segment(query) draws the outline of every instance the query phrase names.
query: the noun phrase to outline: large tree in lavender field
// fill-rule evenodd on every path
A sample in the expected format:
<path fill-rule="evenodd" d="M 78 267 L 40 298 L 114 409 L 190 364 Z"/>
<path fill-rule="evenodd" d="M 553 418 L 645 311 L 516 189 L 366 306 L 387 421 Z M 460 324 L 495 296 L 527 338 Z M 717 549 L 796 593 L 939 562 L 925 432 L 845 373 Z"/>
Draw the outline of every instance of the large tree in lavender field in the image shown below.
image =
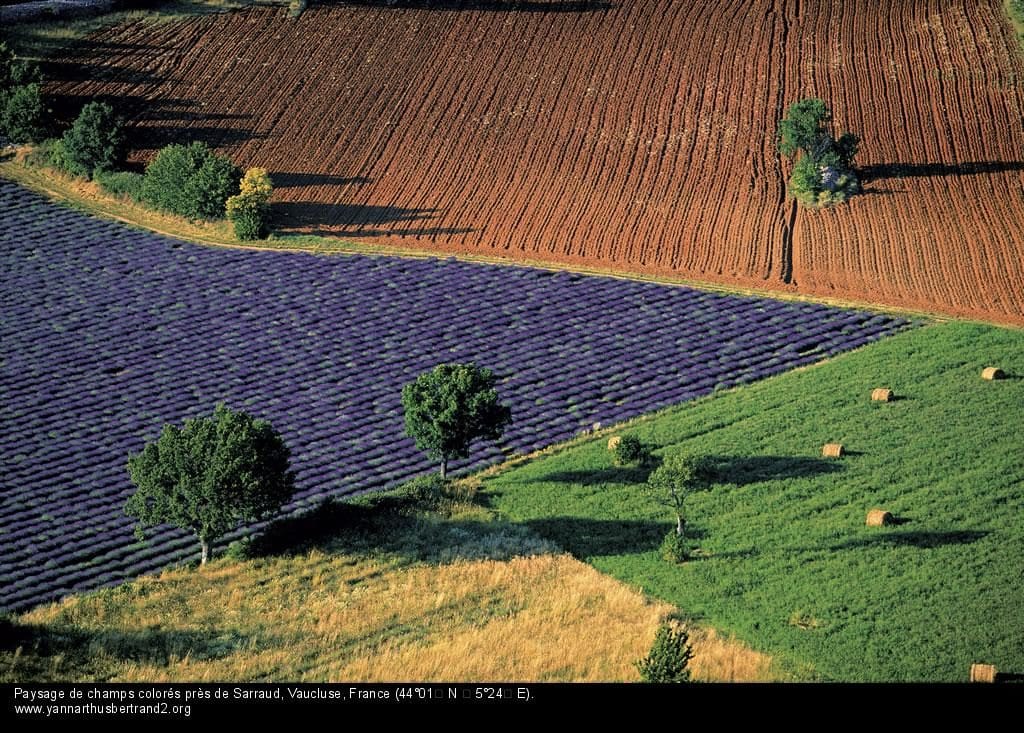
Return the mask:
<path fill-rule="evenodd" d="M 441 364 L 403 387 L 402 400 L 405 416 L 406 433 L 415 440 L 417 446 L 440 463 L 442 479 L 446 478 L 448 464 L 451 459 L 468 457 L 470 444 L 477 439 L 497 440 L 511 421 L 511 409 L 500 403 L 495 387 L 496 379 L 491 371 L 471 364 Z"/>
<path fill-rule="evenodd" d="M 142 526 L 166 523 L 190 530 L 196 534 L 201 546 L 201 565 L 209 559 L 211 543 L 243 521 L 254 521 L 265 518 L 279 509 L 294 494 L 294 475 L 289 468 L 290 451 L 270 424 L 242 412 L 233 412 L 222 404 L 217 406 L 212 417 L 186 420 L 183 426 L 166 425 L 158 440 L 145 446 L 142 452 L 129 458 L 128 471 L 137 489 L 125 504 L 125 513 L 140 520 L 136 533 L 142 539 Z"/>

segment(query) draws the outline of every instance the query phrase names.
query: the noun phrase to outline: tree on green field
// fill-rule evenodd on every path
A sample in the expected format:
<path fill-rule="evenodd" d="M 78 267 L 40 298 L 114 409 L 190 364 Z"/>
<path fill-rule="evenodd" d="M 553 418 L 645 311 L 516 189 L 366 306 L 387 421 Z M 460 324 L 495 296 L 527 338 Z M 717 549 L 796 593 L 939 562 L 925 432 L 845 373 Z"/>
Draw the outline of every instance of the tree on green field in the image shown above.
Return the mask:
<path fill-rule="evenodd" d="M 53 154 L 53 163 L 73 175 L 91 178 L 94 173 L 113 170 L 123 160 L 125 141 L 122 121 L 116 116 L 112 107 L 108 103 L 94 101 L 85 105 L 71 127 L 65 132 Z"/>
<path fill-rule="evenodd" d="M 792 104 L 780 124 L 778 133 L 780 153 L 796 160 L 789 184 L 790 193 L 807 206 L 827 205 L 844 201 L 859 189 L 859 182 L 853 170 L 853 159 L 857 152 L 860 140 L 856 135 L 845 131 L 837 140 L 830 132 L 831 113 L 824 101 L 818 98 L 808 98 Z"/>
<path fill-rule="evenodd" d="M 125 505 L 125 513 L 140 520 L 136 533 L 142 539 L 142 527 L 166 523 L 190 530 L 198 537 L 201 547 L 201 563 L 205 564 L 209 557 L 211 543 L 243 521 L 254 521 L 266 518 L 290 499 L 294 491 L 294 476 L 289 468 L 290 452 L 280 436 L 267 422 L 218 404 L 212 417 L 186 420 L 183 426 L 166 425 L 158 440 L 145 446 L 142 452 L 128 459 L 128 473 L 137 488 Z"/>
<path fill-rule="evenodd" d="M 172 144 L 161 149 L 145 170 L 142 192 L 143 201 L 155 208 L 192 219 L 219 219 L 225 216 L 227 199 L 239 192 L 240 170 L 227 158 L 216 154 L 204 143 L 196 141 L 188 145 Z"/>
<path fill-rule="evenodd" d="M 447 466 L 451 459 L 468 457 L 470 444 L 477 439 L 497 440 L 511 421 L 511 408 L 500 403 L 495 387 L 496 379 L 491 371 L 471 364 L 441 364 L 403 387 L 402 394 L 406 433 L 415 440 L 417 446 L 432 458 L 440 461 L 442 479 L 447 478 Z"/>
<path fill-rule="evenodd" d="M 675 535 L 685 537 L 686 521 L 684 515 L 684 507 L 686 500 L 692 493 L 709 488 L 714 480 L 714 471 L 712 462 L 707 456 L 684 452 L 677 452 L 667 455 L 662 464 L 651 473 L 646 484 L 646 491 L 652 499 L 669 507 L 674 512 L 676 519 Z"/>
<path fill-rule="evenodd" d="M 681 683 L 690 681 L 689 663 L 693 655 L 692 647 L 690 647 L 688 634 L 684 628 L 663 623 L 659 628 L 648 656 L 635 663 L 643 682 L 654 683 Z"/>

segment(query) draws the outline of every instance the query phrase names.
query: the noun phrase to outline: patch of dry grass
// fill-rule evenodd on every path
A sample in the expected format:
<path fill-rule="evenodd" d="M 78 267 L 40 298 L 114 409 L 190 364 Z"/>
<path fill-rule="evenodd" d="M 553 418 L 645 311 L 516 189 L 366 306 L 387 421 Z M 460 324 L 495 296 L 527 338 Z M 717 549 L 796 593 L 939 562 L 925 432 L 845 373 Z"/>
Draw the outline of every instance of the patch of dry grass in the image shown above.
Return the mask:
<path fill-rule="evenodd" d="M 646 654 L 660 621 L 675 609 L 646 597 L 565 554 L 547 554 L 501 560 L 458 560 L 442 565 L 407 563 L 395 558 L 334 554 L 314 550 L 305 555 L 234 562 L 223 559 L 201 570 L 175 570 L 112 589 L 39 608 L 19 617 L 19 624 L 46 632 L 44 644 L 0 653 L 4 680 L 225 681 L 628 681 L 639 679 L 633 662 Z M 755 680 L 768 678 L 768 659 L 710 631 L 690 630 L 695 650 L 694 677 L 707 680 Z"/>

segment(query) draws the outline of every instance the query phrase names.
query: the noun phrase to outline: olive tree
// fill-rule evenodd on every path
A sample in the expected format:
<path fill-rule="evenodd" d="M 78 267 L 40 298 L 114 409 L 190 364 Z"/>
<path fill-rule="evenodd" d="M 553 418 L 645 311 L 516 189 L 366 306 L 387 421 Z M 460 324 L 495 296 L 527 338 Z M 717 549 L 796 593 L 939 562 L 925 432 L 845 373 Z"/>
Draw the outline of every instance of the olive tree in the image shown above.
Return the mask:
<path fill-rule="evenodd" d="M 415 440 L 417 446 L 440 463 L 442 479 L 446 478 L 448 464 L 451 459 L 468 457 L 470 444 L 476 439 L 497 440 L 511 421 L 511 409 L 500 403 L 495 387 L 496 379 L 491 371 L 471 364 L 441 364 L 403 387 L 402 394 L 406 433 Z"/>
<path fill-rule="evenodd" d="M 212 417 L 186 420 L 182 428 L 166 424 L 158 440 L 145 446 L 142 452 L 128 459 L 128 473 L 137 488 L 125 504 L 125 513 L 140 520 L 135 534 L 143 539 L 142 526 L 166 523 L 190 530 L 196 534 L 201 546 L 201 563 L 205 564 L 209 557 L 211 543 L 243 521 L 254 521 L 265 518 L 280 508 L 294 493 L 294 474 L 289 470 L 290 451 L 270 424 L 242 412 L 233 412 L 222 404 L 217 406 Z"/>

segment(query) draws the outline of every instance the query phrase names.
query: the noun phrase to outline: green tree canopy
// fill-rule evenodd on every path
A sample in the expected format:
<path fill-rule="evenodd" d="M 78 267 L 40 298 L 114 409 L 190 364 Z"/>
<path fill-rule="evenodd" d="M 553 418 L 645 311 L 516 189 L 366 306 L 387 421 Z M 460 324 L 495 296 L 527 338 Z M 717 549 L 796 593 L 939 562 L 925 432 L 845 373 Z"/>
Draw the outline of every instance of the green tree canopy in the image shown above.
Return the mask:
<path fill-rule="evenodd" d="M 5 42 L 0 42 L 0 135 L 16 142 L 39 142 L 46 136 L 48 119 L 40 85 L 41 77 L 38 65 L 16 57 Z"/>
<path fill-rule="evenodd" d="M 496 379 L 491 371 L 471 364 L 441 364 L 403 387 L 402 394 L 406 433 L 415 440 L 417 446 L 432 458 L 441 461 L 441 477 L 446 478 L 448 462 L 452 459 L 468 457 L 470 444 L 477 439 L 497 440 L 511 421 L 511 409 L 500 403 L 495 387 Z"/>
<path fill-rule="evenodd" d="M 168 523 L 196 533 L 201 545 L 201 563 L 208 560 L 210 543 L 237 526 L 239 522 L 263 519 L 277 510 L 294 494 L 294 476 L 289 467 L 290 451 L 269 423 L 218 404 L 212 417 L 186 420 L 182 428 L 167 424 L 156 442 L 146 445 L 142 452 L 129 458 L 127 471 L 137 488 L 125 505 L 125 513 L 141 521 L 136 533 L 142 538 L 142 526 Z"/>
<path fill-rule="evenodd" d="M 830 132 L 831 112 L 823 100 L 816 98 L 807 98 L 790 105 L 784 119 L 780 121 L 778 135 L 780 152 L 788 157 L 796 158 L 792 175 L 789 182 L 789 190 L 799 200 L 808 205 L 826 205 L 844 201 L 859 189 L 859 183 L 852 167 L 860 141 L 856 135 L 845 131 L 837 140 Z"/>
<path fill-rule="evenodd" d="M 15 141 L 40 142 L 46 135 L 46 109 L 41 92 L 41 87 L 37 82 L 13 88 L 10 92 L 0 92 L 0 132 Z"/>
<path fill-rule="evenodd" d="M 831 121 L 831 113 L 824 101 L 819 98 L 807 98 L 790 105 L 784 119 L 780 122 L 779 129 L 780 151 L 788 157 L 794 157 L 799 150 L 814 157 L 831 145 L 831 138 L 825 126 Z"/>
<path fill-rule="evenodd" d="M 241 172 L 228 158 L 215 154 L 205 143 L 196 141 L 188 145 L 172 144 L 161 149 L 146 168 L 142 191 L 143 201 L 156 208 L 193 219 L 222 219 L 226 213 L 226 201 L 232 196 L 239 193 Z"/>
<path fill-rule="evenodd" d="M 61 140 L 61 164 L 73 175 L 91 177 L 95 171 L 112 171 L 123 158 L 125 141 L 122 122 L 115 116 L 113 108 L 107 103 L 94 101 L 85 105 L 71 127 L 65 133 Z"/>
<path fill-rule="evenodd" d="M 684 628 L 665 623 L 659 627 L 648 656 L 635 663 L 643 682 L 654 683 L 681 683 L 690 681 L 690 673 L 688 665 L 693 656 L 688 634 Z"/>
<path fill-rule="evenodd" d="M 668 455 L 659 467 L 649 475 L 646 487 L 648 494 L 656 501 L 669 507 L 674 511 L 677 521 L 676 532 L 680 537 L 685 535 L 684 502 L 692 492 L 708 489 L 714 479 L 714 470 L 712 462 L 707 456 L 684 452 L 676 452 Z"/>

